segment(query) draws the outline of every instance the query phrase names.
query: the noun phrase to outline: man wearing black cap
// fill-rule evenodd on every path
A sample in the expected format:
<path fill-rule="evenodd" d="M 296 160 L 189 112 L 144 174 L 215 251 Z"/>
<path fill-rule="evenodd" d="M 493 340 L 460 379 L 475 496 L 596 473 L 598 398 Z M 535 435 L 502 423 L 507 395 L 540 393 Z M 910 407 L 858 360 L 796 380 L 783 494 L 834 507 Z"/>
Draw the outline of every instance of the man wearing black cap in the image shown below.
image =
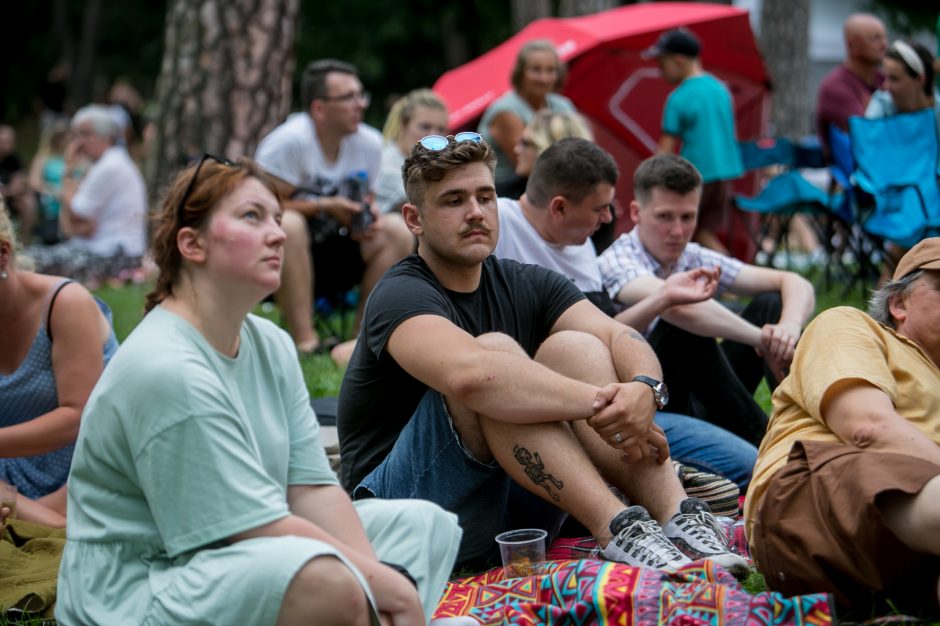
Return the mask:
<path fill-rule="evenodd" d="M 645 59 L 655 58 L 664 80 L 678 86 L 668 97 L 664 109 L 659 153 L 675 153 L 678 142 L 682 144 L 680 154 L 691 162 L 701 173 L 704 184 L 697 228 L 694 238 L 696 242 L 726 254 L 728 250 L 716 234 L 726 226 L 729 180 L 739 177 L 744 171 L 736 141 L 732 97 L 726 87 L 712 75 L 704 71 L 699 60 L 700 43 L 691 32 L 680 28 L 663 33 L 654 45 L 642 54 Z"/>
<path fill-rule="evenodd" d="M 774 412 L 760 450 L 745 509 L 751 551 L 770 588 L 788 595 L 824 591 L 833 593 L 837 602 L 866 615 L 883 611 L 886 599 L 903 612 L 940 614 L 937 585 L 940 578 L 940 411 L 940 237 L 923 240 L 903 256 L 892 279 L 873 293 L 869 315 L 848 306 L 822 312 L 802 335 L 790 373 L 774 394 Z"/>

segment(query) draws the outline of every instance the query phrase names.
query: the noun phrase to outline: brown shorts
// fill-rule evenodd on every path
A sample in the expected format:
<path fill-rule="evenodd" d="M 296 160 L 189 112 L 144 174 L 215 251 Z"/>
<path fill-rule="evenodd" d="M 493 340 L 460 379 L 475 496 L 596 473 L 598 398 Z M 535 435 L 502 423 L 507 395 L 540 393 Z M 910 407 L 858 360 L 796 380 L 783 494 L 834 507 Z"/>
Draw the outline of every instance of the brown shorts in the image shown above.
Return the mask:
<path fill-rule="evenodd" d="M 721 180 L 707 183 L 703 185 L 697 224 L 697 228 L 717 232 L 724 232 L 727 226 L 728 206 L 728 198 L 731 181 Z"/>
<path fill-rule="evenodd" d="M 751 533 L 751 553 L 769 588 L 790 595 L 818 592 L 831 592 L 838 604 L 864 612 L 877 608 L 887 598 L 901 609 L 912 612 L 937 612 L 937 582 L 940 575 L 940 558 L 914 551 L 901 542 L 884 523 L 879 507 L 879 498 L 893 492 L 917 494 L 930 479 L 940 474 L 940 466 L 924 460 L 897 454 L 874 452 L 840 444 L 813 442 L 796 442 L 791 450 L 787 464 L 775 473 L 761 502 Z"/>

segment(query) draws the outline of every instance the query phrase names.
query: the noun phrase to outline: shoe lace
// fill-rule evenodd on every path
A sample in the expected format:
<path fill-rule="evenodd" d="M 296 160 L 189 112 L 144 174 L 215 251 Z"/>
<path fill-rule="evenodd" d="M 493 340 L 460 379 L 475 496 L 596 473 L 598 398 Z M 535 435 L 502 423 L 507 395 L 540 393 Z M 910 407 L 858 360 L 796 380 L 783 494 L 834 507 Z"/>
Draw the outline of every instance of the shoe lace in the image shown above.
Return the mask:
<path fill-rule="evenodd" d="M 681 514 L 679 525 L 682 529 L 710 549 L 719 552 L 726 552 L 728 548 L 724 533 L 717 521 L 712 515 L 703 511 L 692 514 Z"/>
<path fill-rule="evenodd" d="M 617 543 L 629 554 L 644 562 L 657 563 L 667 563 L 685 558 L 681 552 L 666 538 L 658 524 L 654 519 L 644 521 L 636 521 L 618 534 Z"/>

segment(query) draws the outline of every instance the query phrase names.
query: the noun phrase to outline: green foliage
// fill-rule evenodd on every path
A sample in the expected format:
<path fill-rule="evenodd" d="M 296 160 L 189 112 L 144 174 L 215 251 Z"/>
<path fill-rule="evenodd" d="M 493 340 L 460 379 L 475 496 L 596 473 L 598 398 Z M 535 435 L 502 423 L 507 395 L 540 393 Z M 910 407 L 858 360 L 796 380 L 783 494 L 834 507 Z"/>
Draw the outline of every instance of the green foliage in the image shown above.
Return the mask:
<path fill-rule="evenodd" d="M 430 87 L 439 76 L 450 68 L 448 57 L 457 65 L 484 53 L 511 35 L 509 3 L 492 0 L 446 3 L 433 0 L 346 0 L 342 2 L 320 2 L 316 0 L 302 0 L 297 42 L 297 65 L 294 94 L 295 109 L 299 107 L 299 75 L 309 62 L 321 58 L 339 58 L 357 65 L 364 87 L 373 93 L 373 102 L 366 114 L 368 123 L 380 128 L 384 123 L 388 98 L 418 87 Z"/>
<path fill-rule="evenodd" d="M 87 3 L 83 0 L 60 0 L 65 9 L 64 25 L 71 39 L 72 51 L 66 50 L 61 31 L 57 31 L 53 13 L 56 2 L 6 2 L 3 6 L 3 22 L 6 27 L 0 41 L 0 57 L 6 61 L 0 65 L 0 89 L 3 93 L 0 103 L 0 121 L 15 122 L 36 112 L 38 108 L 37 96 L 41 85 L 52 67 L 61 61 L 67 61 L 74 66 L 81 41 L 84 13 Z M 96 51 L 96 74 L 93 93 L 100 93 L 117 78 L 126 78 L 146 95 L 152 93 L 160 67 L 167 0 L 157 0 L 150 2 L 114 2 L 102 1 Z"/>

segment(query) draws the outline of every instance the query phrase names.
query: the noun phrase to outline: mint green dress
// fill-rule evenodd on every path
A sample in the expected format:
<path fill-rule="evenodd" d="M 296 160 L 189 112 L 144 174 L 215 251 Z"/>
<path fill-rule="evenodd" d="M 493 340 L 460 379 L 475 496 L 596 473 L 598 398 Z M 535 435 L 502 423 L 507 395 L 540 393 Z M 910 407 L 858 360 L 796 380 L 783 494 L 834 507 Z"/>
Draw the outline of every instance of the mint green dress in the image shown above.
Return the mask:
<path fill-rule="evenodd" d="M 85 407 L 69 480 L 67 540 L 59 575 L 56 619 L 63 624 L 274 624 L 287 586 L 298 570 L 312 558 L 332 554 L 347 563 L 369 596 L 373 597 L 360 573 L 332 546 L 316 540 L 292 536 L 251 539 L 228 545 L 226 537 L 288 516 L 287 485 L 338 485 L 319 439 L 319 430 L 290 338 L 270 322 L 250 315 L 242 326 L 238 356 L 231 359 L 215 351 L 189 323 L 159 306 L 149 313 L 111 360 Z M 461 533 L 455 516 L 426 501 L 375 501 L 357 504 L 358 513 L 380 559 L 405 566 L 418 581 L 427 617 L 433 612 L 456 556 Z"/>

